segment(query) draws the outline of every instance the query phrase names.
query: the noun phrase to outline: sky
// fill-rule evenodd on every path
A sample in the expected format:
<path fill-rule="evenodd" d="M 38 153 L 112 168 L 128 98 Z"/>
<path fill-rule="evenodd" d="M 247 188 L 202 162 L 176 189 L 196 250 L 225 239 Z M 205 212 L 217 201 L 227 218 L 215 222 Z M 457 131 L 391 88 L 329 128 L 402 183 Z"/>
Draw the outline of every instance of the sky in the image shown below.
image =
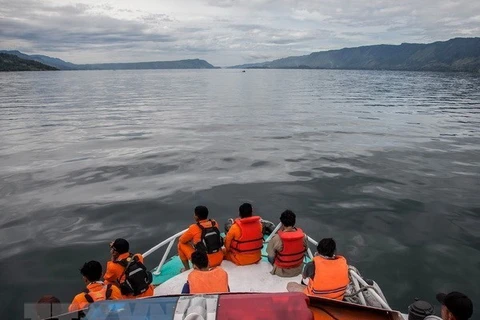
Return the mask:
<path fill-rule="evenodd" d="M 206 60 L 216 66 L 223 66 L 266 61 L 289 56 L 302 55 L 317 51 L 378 44 L 425 43 L 447 40 L 456 37 L 480 37 L 480 0 L 371 0 L 367 1 L 337 0 L 119 0 L 112 1 L 92 0 L 0 0 L 0 49 L 16 49 L 28 54 L 44 54 L 75 63 L 129 62 L 176 60 L 197 58 Z"/>

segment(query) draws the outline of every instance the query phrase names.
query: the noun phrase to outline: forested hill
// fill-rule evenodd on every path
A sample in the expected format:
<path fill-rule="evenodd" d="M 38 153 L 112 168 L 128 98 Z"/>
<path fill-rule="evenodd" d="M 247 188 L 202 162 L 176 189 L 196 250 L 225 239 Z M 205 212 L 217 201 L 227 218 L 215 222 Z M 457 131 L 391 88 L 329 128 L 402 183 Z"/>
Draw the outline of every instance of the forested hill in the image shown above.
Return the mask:
<path fill-rule="evenodd" d="M 54 70 L 58 70 L 58 69 L 41 63 L 36 61 L 23 59 L 15 55 L 3 53 L 0 53 L 0 71 L 39 71 Z"/>
<path fill-rule="evenodd" d="M 358 69 L 391 70 L 434 71 L 457 71 L 480 72 L 480 38 L 457 38 L 446 41 L 427 44 L 412 44 L 406 43 L 399 45 L 377 45 L 318 52 L 303 56 L 294 56 L 268 62 L 240 65 L 231 68 L 269 68 L 273 69 L 290 68 L 325 69 Z"/>

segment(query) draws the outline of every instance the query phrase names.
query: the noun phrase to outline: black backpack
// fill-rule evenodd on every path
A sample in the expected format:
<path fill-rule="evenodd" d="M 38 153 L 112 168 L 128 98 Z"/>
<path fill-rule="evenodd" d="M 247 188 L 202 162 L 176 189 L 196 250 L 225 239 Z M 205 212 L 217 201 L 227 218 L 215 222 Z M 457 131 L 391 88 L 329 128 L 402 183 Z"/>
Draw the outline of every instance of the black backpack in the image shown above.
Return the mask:
<path fill-rule="evenodd" d="M 145 292 L 149 287 L 153 280 L 151 272 L 147 270 L 143 263 L 140 262 L 136 256 L 130 254 L 129 258 L 119 261 L 115 261 L 125 268 L 124 274 L 126 279 L 120 283 L 120 288 L 122 295 L 126 295 L 133 294 L 133 296 L 139 295 Z"/>
<path fill-rule="evenodd" d="M 209 220 L 213 226 L 205 228 L 198 222 L 197 224 L 200 228 L 202 230 L 201 241 L 195 244 L 195 249 L 201 251 L 208 253 L 206 254 L 211 254 L 220 251 L 223 245 L 223 240 L 220 234 L 220 230 L 216 227 L 216 223 L 210 219 Z"/>

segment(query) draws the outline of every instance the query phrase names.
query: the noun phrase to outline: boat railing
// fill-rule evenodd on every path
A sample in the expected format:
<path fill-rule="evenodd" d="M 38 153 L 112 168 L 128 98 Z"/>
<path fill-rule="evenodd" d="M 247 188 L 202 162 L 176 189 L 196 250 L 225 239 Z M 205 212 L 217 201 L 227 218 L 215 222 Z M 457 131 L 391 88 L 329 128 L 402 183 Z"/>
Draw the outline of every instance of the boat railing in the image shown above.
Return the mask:
<path fill-rule="evenodd" d="M 356 272 L 351 268 L 349 268 L 349 273 L 356 293 L 359 297 L 360 303 L 363 305 L 367 305 L 365 297 L 363 293 L 364 290 L 368 290 L 373 297 L 381 304 L 384 309 L 391 310 L 390 306 L 388 304 L 377 292 L 372 286 L 368 285 L 364 279 Z M 159 243 L 142 254 L 144 258 L 150 255 L 166 245 L 167 247 L 158 265 L 153 272 L 154 275 L 160 275 L 162 267 L 166 261 L 175 242 L 184 233 L 189 229 L 184 229 Z M 265 244 L 269 242 L 282 226 L 280 222 L 265 240 Z M 316 247 L 318 242 L 306 234 L 308 242 Z M 307 250 L 307 256 L 312 260 L 314 256 L 310 248 L 309 247 Z M 363 289 L 359 286 L 362 285 Z"/>
<path fill-rule="evenodd" d="M 145 258 L 156 251 L 162 247 L 166 245 L 168 245 L 166 250 L 165 251 L 159 264 L 153 273 L 155 275 L 160 275 L 162 266 L 163 266 L 176 240 L 184 233 L 189 229 L 184 229 L 161 242 L 150 249 L 141 255 Z"/>

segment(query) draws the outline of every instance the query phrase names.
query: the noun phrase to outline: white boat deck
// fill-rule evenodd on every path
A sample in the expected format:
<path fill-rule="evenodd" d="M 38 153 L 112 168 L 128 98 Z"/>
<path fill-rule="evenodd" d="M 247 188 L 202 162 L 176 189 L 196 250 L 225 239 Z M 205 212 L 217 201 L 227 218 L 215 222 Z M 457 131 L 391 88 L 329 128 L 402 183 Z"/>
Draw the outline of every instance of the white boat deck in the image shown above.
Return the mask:
<path fill-rule="evenodd" d="M 229 284 L 231 292 L 287 292 L 287 283 L 292 281 L 300 283 L 301 279 L 301 274 L 295 277 L 287 278 L 277 276 L 270 273 L 272 266 L 267 262 L 262 260 L 258 264 L 243 266 L 238 266 L 231 262 L 224 260 L 221 266 L 228 274 L 229 278 Z M 154 294 L 155 296 L 162 295 L 180 294 L 189 274 L 192 270 L 189 270 L 178 275 L 168 280 L 155 288 Z"/>

